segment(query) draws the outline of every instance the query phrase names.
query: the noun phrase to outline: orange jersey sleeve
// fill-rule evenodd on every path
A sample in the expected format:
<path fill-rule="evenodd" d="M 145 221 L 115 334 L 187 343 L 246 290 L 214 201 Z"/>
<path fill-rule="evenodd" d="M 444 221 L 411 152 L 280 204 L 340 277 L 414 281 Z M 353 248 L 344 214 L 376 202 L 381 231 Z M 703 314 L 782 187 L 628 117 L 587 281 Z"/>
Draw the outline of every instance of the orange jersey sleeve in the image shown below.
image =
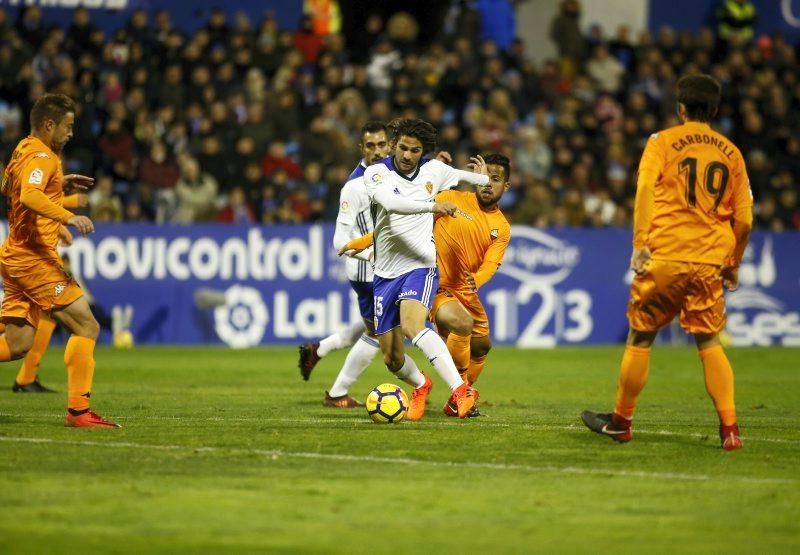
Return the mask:
<path fill-rule="evenodd" d="M 495 272 L 502 262 L 510 236 L 510 226 L 500 210 L 484 211 L 480 205 L 474 192 L 470 191 L 446 191 L 436 196 L 437 202 L 449 201 L 457 205 L 456 217 L 444 217 L 437 220 L 434 229 L 441 286 L 445 288 L 456 288 L 466 286 L 463 272 L 468 271 L 474 275 L 479 286 L 484 284 Z"/>
<path fill-rule="evenodd" d="M 57 155 L 38 139 L 28 136 L 17 147 L 5 172 L 2 189 L 8 198 L 9 208 L 8 218 L 9 228 L 6 252 L 10 249 L 21 255 L 29 254 L 39 256 L 46 253 L 51 256 L 57 256 L 58 229 L 72 217 L 71 213 L 62 207 L 63 191 L 62 181 L 63 177 L 60 160 Z"/>
<path fill-rule="evenodd" d="M 640 248 L 647 245 L 655 259 L 676 260 L 721 265 L 734 249 L 735 241 L 731 224 L 732 218 L 752 218 L 752 204 L 744 161 L 740 152 L 727 138 L 711 129 L 709 125 L 697 122 L 689 122 L 654 134 L 649 140 L 640 162 L 634 216 L 634 246 Z"/>

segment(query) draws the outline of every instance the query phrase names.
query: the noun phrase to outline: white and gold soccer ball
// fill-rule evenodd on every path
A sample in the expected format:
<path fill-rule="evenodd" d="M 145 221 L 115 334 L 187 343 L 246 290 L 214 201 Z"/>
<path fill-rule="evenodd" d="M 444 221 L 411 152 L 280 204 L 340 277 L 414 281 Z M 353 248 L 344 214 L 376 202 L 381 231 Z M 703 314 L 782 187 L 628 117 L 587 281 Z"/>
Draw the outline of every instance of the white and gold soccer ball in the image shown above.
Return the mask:
<path fill-rule="evenodd" d="M 402 388 L 394 384 L 389 383 L 385 383 L 375 387 L 368 396 L 366 402 L 366 408 L 370 417 L 374 422 L 384 424 L 393 423 L 397 423 L 403 420 L 408 412 L 409 402 L 407 395 Z"/>

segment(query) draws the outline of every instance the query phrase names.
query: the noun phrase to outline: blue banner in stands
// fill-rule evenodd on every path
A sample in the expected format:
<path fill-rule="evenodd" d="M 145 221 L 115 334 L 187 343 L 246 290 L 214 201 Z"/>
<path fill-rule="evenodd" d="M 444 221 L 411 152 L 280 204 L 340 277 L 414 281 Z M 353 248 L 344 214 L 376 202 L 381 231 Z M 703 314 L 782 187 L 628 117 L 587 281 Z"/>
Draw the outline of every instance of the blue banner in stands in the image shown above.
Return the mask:
<path fill-rule="evenodd" d="M 241 13 L 248 17 L 254 29 L 258 28 L 259 23 L 267 12 L 272 12 L 280 28 L 293 31 L 299 28 L 303 7 L 303 0 L 227 0 L 223 2 L 216 0 L 193 0 L 189 2 L 178 2 L 174 0 L 8 0 L 0 2 L 0 8 L 10 8 L 11 21 L 15 21 L 18 10 L 29 5 L 35 5 L 41 7 L 44 21 L 50 24 L 56 24 L 66 28 L 70 24 L 73 10 L 77 7 L 84 7 L 90 10 L 91 22 L 101 27 L 110 36 L 118 29 L 124 28 L 133 11 L 142 8 L 149 12 L 151 23 L 154 13 L 163 9 L 170 13 L 172 24 L 185 33 L 193 33 L 206 25 L 212 8 L 221 8 L 226 12 L 228 26 L 233 25 L 236 15 Z"/>
<path fill-rule="evenodd" d="M 341 262 L 331 248 L 333 226 L 281 226 L 259 227 L 205 225 L 185 226 L 129 225 L 101 226 L 90 239 L 77 239 L 68 251 L 75 269 L 98 304 L 109 312 L 132 313 L 131 327 L 138 344 L 225 344 L 235 347 L 271 344 L 293 344 L 325 336 L 360 317 Z M 627 328 L 625 314 L 629 283 L 630 231 L 621 230 L 544 230 L 515 225 L 505 262 L 496 276 L 480 292 L 489 315 L 494 342 L 525 347 L 552 347 L 558 345 L 617 343 L 624 340 Z M 741 271 L 742 288 L 728 298 L 729 334 L 735 345 L 800 345 L 800 260 L 796 255 L 800 237 L 798 233 L 771 234 L 755 233 Z"/>

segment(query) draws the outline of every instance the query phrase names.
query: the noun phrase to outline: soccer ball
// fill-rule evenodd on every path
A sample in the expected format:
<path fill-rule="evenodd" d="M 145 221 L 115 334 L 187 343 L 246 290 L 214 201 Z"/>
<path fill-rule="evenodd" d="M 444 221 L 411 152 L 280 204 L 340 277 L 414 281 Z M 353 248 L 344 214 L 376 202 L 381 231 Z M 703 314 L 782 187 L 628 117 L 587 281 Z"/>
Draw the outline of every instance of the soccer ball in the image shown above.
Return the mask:
<path fill-rule="evenodd" d="M 409 403 L 407 395 L 399 386 L 390 383 L 386 383 L 377 386 L 371 391 L 366 401 L 366 408 L 370 417 L 374 422 L 383 424 L 399 422 L 404 419 L 408 411 Z"/>
<path fill-rule="evenodd" d="M 118 349 L 129 349 L 133 347 L 134 340 L 131 331 L 125 330 L 114 335 L 113 340 L 113 346 Z"/>

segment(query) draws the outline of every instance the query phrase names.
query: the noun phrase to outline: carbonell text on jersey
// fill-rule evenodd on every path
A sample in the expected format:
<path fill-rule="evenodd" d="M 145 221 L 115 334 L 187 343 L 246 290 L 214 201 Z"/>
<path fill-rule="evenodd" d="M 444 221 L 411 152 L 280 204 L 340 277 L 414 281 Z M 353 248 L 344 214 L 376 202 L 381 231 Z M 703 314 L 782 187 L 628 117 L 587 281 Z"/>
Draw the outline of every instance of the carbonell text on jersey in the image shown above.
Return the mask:
<path fill-rule="evenodd" d="M 78 237 L 70 248 L 70 254 L 81 275 L 88 280 L 97 277 L 115 280 L 127 275 L 136 280 L 152 279 L 202 280 L 221 279 L 254 279 L 265 280 L 284 279 L 292 281 L 324 279 L 324 263 L 323 232 L 319 225 L 308 228 L 307 237 L 266 238 L 259 229 L 250 229 L 246 239 L 231 237 L 220 243 L 209 237 L 144 238 L 136 237 L 107 237 L 96 242 Z"/>

